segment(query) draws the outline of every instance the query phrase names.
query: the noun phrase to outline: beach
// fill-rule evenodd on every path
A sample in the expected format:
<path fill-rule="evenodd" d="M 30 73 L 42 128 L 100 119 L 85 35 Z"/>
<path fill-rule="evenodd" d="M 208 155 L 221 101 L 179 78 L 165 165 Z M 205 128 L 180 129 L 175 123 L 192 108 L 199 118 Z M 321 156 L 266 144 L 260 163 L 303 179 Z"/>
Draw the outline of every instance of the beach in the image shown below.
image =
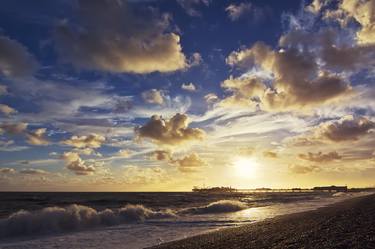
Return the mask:
<path fill-rule="evenodd" d="M 167 243 L 149 248 L 156 249 L 235 249 L 260 248 L 359 248 L 375 248 L 375 194 L 359 197 L 340 202 L 329 206 L 320 208 L 316 210 L 299 213 L 280 216 L 251 224 L 233 228 L 223 229 L 217 231 L 191 237 L 181 240 Z"/>

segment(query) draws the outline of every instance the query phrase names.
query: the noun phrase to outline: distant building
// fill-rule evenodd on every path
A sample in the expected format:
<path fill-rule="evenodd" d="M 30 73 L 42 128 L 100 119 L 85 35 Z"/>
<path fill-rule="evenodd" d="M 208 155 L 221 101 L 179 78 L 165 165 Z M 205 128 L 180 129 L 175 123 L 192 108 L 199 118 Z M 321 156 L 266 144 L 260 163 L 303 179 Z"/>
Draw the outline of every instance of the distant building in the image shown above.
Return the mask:
<path fill-rule="evenodd" d="M 331 185 L 333 186 L 329 186 L 315 187 L 312 189 L 315 191 L 320 191 L 337 192 L 347 192 L 348 190 L 347 186 L 337 186 Z"/>

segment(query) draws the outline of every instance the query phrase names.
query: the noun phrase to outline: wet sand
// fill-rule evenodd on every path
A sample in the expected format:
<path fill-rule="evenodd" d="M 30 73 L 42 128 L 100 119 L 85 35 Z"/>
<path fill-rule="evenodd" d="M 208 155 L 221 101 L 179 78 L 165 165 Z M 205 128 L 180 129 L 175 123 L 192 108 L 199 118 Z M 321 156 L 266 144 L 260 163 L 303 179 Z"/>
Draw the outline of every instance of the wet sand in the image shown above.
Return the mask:
<path fill-rule="evenodd" d="M 265 248 L 315 248 L 324 249 L 329 248 L 354 249 L 375 248 L 375 194 L 366 196 L 358 197 L 312 211 L 276 217 L 271 219 L 240 227 L 226 229 L 196 236 L 181 240 L 168 243 L 153 247 L 153 249 L 232 249 Z"/>

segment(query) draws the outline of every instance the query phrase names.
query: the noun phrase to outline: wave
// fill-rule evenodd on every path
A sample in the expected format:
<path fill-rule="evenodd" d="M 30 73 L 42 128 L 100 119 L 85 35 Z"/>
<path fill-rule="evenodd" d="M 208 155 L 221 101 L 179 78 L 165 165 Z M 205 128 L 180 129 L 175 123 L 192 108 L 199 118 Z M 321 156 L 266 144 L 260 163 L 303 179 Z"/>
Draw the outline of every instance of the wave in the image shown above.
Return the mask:
<path fill-rule="evenodd" d="M 8 218 L 0 220 L 0 237 L 21 236 L 40 234 L 47 234 L 71 231 L 83 230 L 103 226 L 117 225 L 124 223 L 141 222 L 147 219 L 151 219 L 172 218 L 176 216 L 173 211 L 169 210 L 163 211 L 156 211 L 146 208 L 141 205 L 127 205 L 122 208 L 116 210 L 106 209 L 102 211 L 98 211 L 90 207 L 74 204 L 66 207 L 50 207 L 39 210 L 33 212 L 22 210 L 12 214 Z"/>
<path fill-rule="evenodd" d="M 227 200 L 219 200 L 221 201 L 214 202 L 209 204 L 205 206 L 188 208 L 180 210 L 179 213 L 184 214 L 200 214 L 219 213 L 223 213 L 240 211 L 248 208 L 248 206 L 244 203 L 239 201 Z"/>
<path fill-rule="evenodd" d="M 102 226 L 110 226 L 128 223 L 134 223 L 143 222 L 149 220 L 158 219 L 177 218 L 179 215 L 236 212 L 248 208 L 245 203 L 239 201 L 227 200 L 216 201 L 205 206 L 187 208 L 177 211 L 168 209 L 160 211 L 156 211 L 145 207 L 142 205 L 134 205 L 130 204 L 118 209 L 106 209 L 99 211 L 87 206 L 74 204 L 64 207 L 49 207 L 34 211 L 29 211 L 21 210 L 10 215 L 8 218 L 0 220 L 0 238 L 19 236 L 38 235 L 52 234 L 64 232 L 80 231 Z"/>

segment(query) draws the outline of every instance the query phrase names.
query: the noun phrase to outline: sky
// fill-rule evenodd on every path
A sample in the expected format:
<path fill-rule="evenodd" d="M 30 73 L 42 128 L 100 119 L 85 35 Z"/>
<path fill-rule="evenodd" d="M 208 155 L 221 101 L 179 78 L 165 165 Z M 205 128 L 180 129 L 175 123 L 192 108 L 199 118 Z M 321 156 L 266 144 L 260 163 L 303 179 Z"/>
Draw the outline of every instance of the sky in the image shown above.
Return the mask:
<path fill-rule="evenodd" d="M 315 0 L 311 1 L 247 0 L 127 0 L 61 0 L 51 1 L 3 0 L 0 7 L 0 190 L 7 191 L 188 191 L 194 186 L 230 186 L 243 189 L 265 187 L 277 188 L 308 187 L 333 184 L 354 187 L 375 187 L 375 0 Z"/>

